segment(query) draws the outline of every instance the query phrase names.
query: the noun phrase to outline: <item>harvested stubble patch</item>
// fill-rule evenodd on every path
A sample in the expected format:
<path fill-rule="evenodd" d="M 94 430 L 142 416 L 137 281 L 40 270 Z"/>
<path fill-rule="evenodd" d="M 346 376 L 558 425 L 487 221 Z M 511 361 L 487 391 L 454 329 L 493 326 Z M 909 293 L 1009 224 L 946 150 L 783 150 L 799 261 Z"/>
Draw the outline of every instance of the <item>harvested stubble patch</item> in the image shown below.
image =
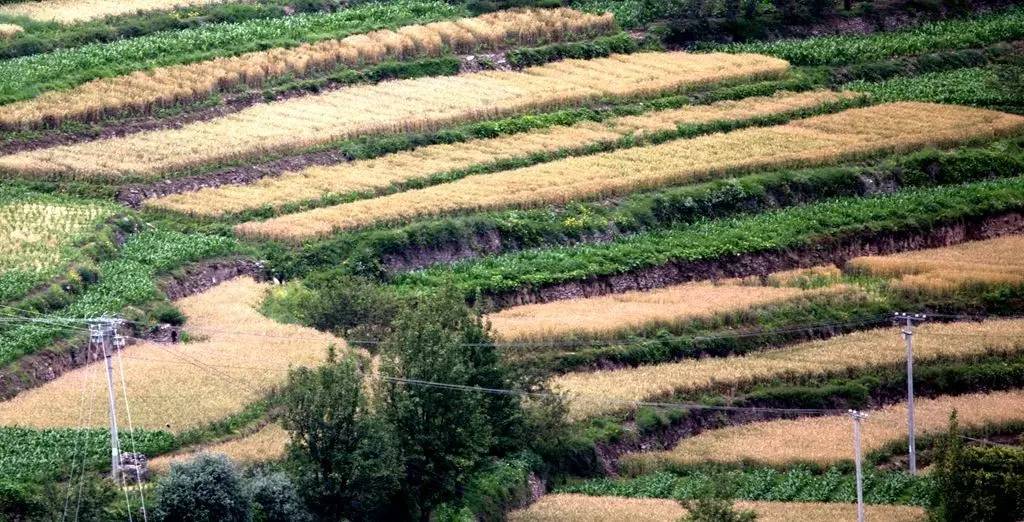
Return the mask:
<path fill-rule="evenodd" d="M 527 45 L 602 34 L 615 28 L 611 15 L 598 16 L 560 8 L 503 11 L 465 19 L 406 26 L 394 31 L 383 30 L 289 48 L 279 48 L 189 64 L 163 67 L 111 78 L 98 79 L 68 90 L 50 91 L 32 99 L 3 106 L 0 110 L 0 128 L 35 127 L 70 120 L 94 120 L 126 111 L 148 112 L 155 108 L 204 98 L 215 92 L 225 91 L 239 85 L 258 86 L 268 79 L 288 75 L 304 76 L 316 71 L 328 71 L 340 66 L 353 67 L 374 64 L 390 59 L 438 56 L 450 51 L 465 52 L 494 49 L 508 45 Z"/>
<path fill-rule="evenodd" d="M 189 319 L 189 332 L 201 340 L 178 345 L 163 345 L 147 342 L 125 348 L 122 360 L 134 423 L 137 427 L 178 432 L 224 418 L 261 398 L 274 387 L 284 383 L 288 366 L 313 366 L 324 360 L 328 345 L 344 345 L 342 340 L 309 328 L 273 322 L 258 312 L 259 303 L 269 286 L 246 278 L 238 278 L 176 303 Z M 33 427 L 67 427 L 80 425 L 82 412 L 79 400 L 82 389 L 95 390 L 106 386 L 101 373 L 96 371 L 103 364 L 98 362 L 67 373 L 57 379 L 0 404 L 0 424 Z M 85 406 L 85 415 L 92 420 L 85 425 L 101 427 L 106 425 L 106 401 L 93 401 Z M 123 413 L 124 404 L 121 396 L 118 406 Z"/>
<path fill-rule="evenodd" d="M 35 273 L 48 271 L 58 266 L 67 256 L 67 248 L 82 234 L 89 231 L 116 211 L 110 205 L 40 202 L 12 202 L 0 205 L 0 273 L 15 270 Z"/>
<path fill-rule="evenodd" d="M 618 522 L 627 520 L 633 522 L 675 522 L 684 518 L 688 514 L 678 501 L 666 499 L 654 499 L 574 494 L 552 494 L 545 496 L 527 508 L 511 512 L 508 519 L 513 522 Z M 756 512 L 758 522 L 819 522 L 825 520 L 850 520 L 856 517 L 856 504 L 823 503 L 760 502 L 740 501 L 733 506 L 739 510 L 750 510 Z M 873 505 L 866 507 L 866 516 L 873 520 L 885 520 L 891 522 L 919 522 L 925 520 L 924 510 L 918 507 Z"/>
<path fill-rule="evenodd" d="M 239 225 L 235 230 L 242 235 L 296 241 L 385 222 L 453 212 L 566 203 L 573 200 L 606 196 L 766 168 L 805 167 L 826 164 L 884 152 L 902 152 L 929 146 L 948 146 L 978 139 L 1004 136 L 1024 128 L 1024 117 L 976 108 L 908 102 L 901 102 L 851 110 L 799 120 L 781 126 L 754 128 L 556 161 L 508 171 L 469 177 L 450 183 Z"/>
<path fill-rule="evenodd" d="M 613 118 L 603 122 L 590 121 L 568 126 L 558 126 L 501 137 L 450 144 L 433 145 L 409 151 L 385 155 L 379 158 L 323 167 L 313 167 L 272 178 L 265 178 L 251 185 L 237 185 L 206 189 L 191 193 L 173 195 L 145 202 L 147 206 L 198 215 L 215 216 L 268 206 L 276 209 L 287 204 L 313 200 L 332 194 L 379 190 L 400 183 L 501 161 L 527 157 L 531 155 L 584 148 L 617 141 L 627 136 L 676 129 L 678 125 L 749 119 L 808 109 L 853 98 L 854 94 L 820 90 L 801 93 L 781 92 L 774 95 L 652 112 L 644 115 Z"/>
<path fill-rule="evenodd" d="M 649 401 L 670 396 L 675 393 L 708 390 L 718 387 L 730 387 L 786 375 L 821 375 L 878 366 L 897 364 L 905 359 L 903 344 L 895 328 L 878 328 L 743 356 L 720 358 L 710 358 L 604 371 L 568 373 L 551 379 L 549 386 L 570 395 L 570 413 L 575 418 L 583 418 L 624 409 L 630 402 Z M 1014 319 L 979 322 L 923 324 L 919 329 L 914 348 L 916 361 L 927 361 L 950 357 L 966 357 L 988 353 L 1024 350 L 1024 320 Z"/>
<path fill-rule="evenodd" d="M 289 434 L 278 423 L 272 423 L 251 434 L 181 452 L 152 459 L 149 463 L 151 469 L 157 472 L 164 472 L 168 470 L 171 464 L 188 460 L 202 453 L 224 454 L 237 463 L 245 465 L 276 460 L 284 456 L 287 443 L 289 442 Z"/>
<path fill-rule="evenodd" d="M 18 25 L 14 24 L 8 24 L 0 23 L 0 40 L 5 40 L 12 39 L 20 33 L 24 31 L 24 28 Z"/>
<path fill-rule="evenodd" d="M 1024 284 L 1024 236 L 1012 235 L 986 240 L 969 242 L 954 246 L 914 251 L 884 256 L 868 256 L 852 259 L 847 264 L 847 269 L 878 276 L 898 278 L 897 286 L 906 290 L 933 293 L 949 293 L 965 287 L 979 285 Z"/>
<path fill-rule="evenodd" d="M 708 431 L 682 441 L 670 451 L 628 454 L 623 459 L 623 464 L 637 470 L 651 470 L 667 466 L 714 462 L 723 463 L 756 462 L 771 465 L 785 465 L 800 462 L 809 462 L 821 465 L 850 460 L 853 454 L 851 422 L 847 414 L 760 422 Z M 957 411 L 960 425 L 968 429 L 1024 420 L 1024 391 L 1015 390 L 1003 392 L 981 393 L 915 400 L 916 427 L 919 435 L 940 432 L 948 426 L 949 417 L 953 410 Z M 878 450 L 907 436 L 906 418 L 908 409 L 904 402 L 877 410 L 872 410 L 863 425 L 862 447 L 866 453 Z"/>
<path fill-rule="evenodd" d="M 648 96 L 737 79 L 780 76 L 788 69 L 786 61 L 755 55 L 695 54 L 678 52 L 619 55 L 593 60 L 568 60 L 518 71 L 490 71 L 450 77 L 421 78 L 350 87 L 327 93 L 254 106 L 223 118 L 187 125 L 181 128 L 139 133 L 121 137 L 25 152 L 0 158 L 0 170 L 35 177 L 66 176 L 86 178 L 119 179 L 126 177 L 152 177 L 165 172 L 190 168 L 210 163 L 240 160 L 259 155 L 292 151 L 362 135 L 424 131 L 451 124 L 492 118 L 538 109 L 572 105 L 609 97 Z"/>
<path fill-rule="evenodd" d="M 40 21 L 53 21 L 66 24 L 111 16 L 131 14 L 143 11 L 169 10 L 181 7 L 220 3 L 228 0 L 45 0 L 41 1 L 28 1 L 0 6 L 0 15 L 13 16 L 23 16 Z"/>
<path fill-rule="evenodd" d="M 522 305 L 506 309 L 486 316 L 497 336 L 505 340 L 531 340 L 554 337 L 607 335 L 626 330 L 650 329 L 723 313 L 740 311 L 754 306 L 791 300 L 795 298 L 810 298 L 826 294 L 840 294 L 851 290 L 844 286 L 803 291 L 799 288 L 763 287 L 695 282 L 646 291 L 636 291 L 585 298 L 560 300 L 546 303 Z"/>

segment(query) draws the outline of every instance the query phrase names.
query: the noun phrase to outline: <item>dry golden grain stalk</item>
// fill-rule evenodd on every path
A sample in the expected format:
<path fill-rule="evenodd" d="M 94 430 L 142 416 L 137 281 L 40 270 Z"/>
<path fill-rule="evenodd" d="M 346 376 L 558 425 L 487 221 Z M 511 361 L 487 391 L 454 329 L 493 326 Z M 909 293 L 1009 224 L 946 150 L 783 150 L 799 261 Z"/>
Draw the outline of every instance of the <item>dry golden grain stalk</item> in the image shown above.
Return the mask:
<path fill-rule="evenodd" d="M 524 168 L 464 178 L 454 182 L 239 225 L 235 231 L 244 236 L 296 241 L 376 224 L 447 213 L 565 203 L 579 199 L 603 197 L 760 169 L 817 166 L 885 152 L 903 152 L 930 146 L 945 146 L 1008 135 L 1024 128 L 1024 117 L 976 108 L 913 102 L 902 102 L 857 109 L 799 120 L 780 126 L 747 129 L 580 157 L 573 157 Z"/>
<path fill-rule="evenodd" d="M 610 32 L 615 28 L 612 14 L 592 15 L 565 8 L 552 9 L 522 9 L 496 12 L 473 18 L 402 27 L 396 31 L 383 30 L 289 48 L 278 48 L 194 63 L 157 68 L 111 78 L 98 79 L 67 90 L 51 91 L 29 100 L 17 102 L 0 107 L 0 128 L 32 128 L 71 120 L 94 121 L 129 111 L 147 113 L 156 108 L 207 98 L 211 93 L 225 91 L 240 85 L 258 87 L 271 78 L 287 75 L 304 76 L 317 71 L 326 72 L 341 66 L 356 67 L 371 65 L 387 60 L 439 56 L 449 51 L 468 52 L 494 49 L 510 45 L 525 45 L 588 37 Z"/>
<path fill-rule="evenodd" d="M 713 462 L 724 463 L 754 462 L 771 465 L 786 465 L 798 462 L 809 462 L 822 465 L 851 460 L 853 456 L 851 419 L 846 414 L 760 422 L 708 431 L 682 441 L 669 451 L 629 454 L 623 457 L 623 464 L 639 471 L 648 471 L 672 464 L 684 465 Z M 948 425 L 950 414 L 956 409 L 960 425 L 965 428 L 980 428 L 988 425 L 1024 421 L 1024 390 L 1007 391 L 921 399 L 915 400 L 915 416 L 918 435 L 941 433 Z M 907 437 L 907 408 L 905 402 L 876 410 L 868 411 L 868 418 L 863 422 L 862 433 L 863 451 L 868 453 Z"/>
<path fill-rule="evenodd" d="M 629 408 L 631 402 L 652 401 L 669 397 L 674 393 L 726 388 L 731 389 L 751 382 L 789 375 L 816 375 L 854 371 L 868 367 L 898 364 L 905 359 L 904 345 L 897 329 L 889 327 L 862 331 L 827 339 L 737 357 L 709 358 L 614 370 L 587 372 L 573 372 L 552 378 L 548 386 L 569 395 L 570 416 L 578 419 Z M 922 362 L 951 357 L 966 357 L 993 352 L 1018 352 L 1024 350 L 1024 319 L 1000 319 L 981 322 L 945 323 L 927 323 L 917 329 L 915 340 L 915 360 Z"/>
<path fill-rule="evenodd" d="M 259 429 L 254 433 L 224 441 L 192 448 L 169 455 L 160 456 L 149 461 L 149 468 L 158 473 L 162 473 L 168 470 L 171 464 L 189 460 L 201 453 L 224 454 L 237 464 L 246 465 L 274 461 L 283 458 L 290 435 L 278 423 L 273 423 Z"/>
<path fill-rule="evenodd" d="M 218 119 L 186 125 L 180 128 L 143 132 L 127 136 L 35 150 L 0 157 L 0 172 L 36 177 L 67 176 L 88 179 L 122 179 L 126 177 L 154 177 L 162 173 L 213 163 L 248 159 L 260 155 L 291 152 L 345 138 L 375 134 L 426 131 L 457 123 L 493 118 L 530 111 L 574 105 L 608 97 L 641 97 L 733 80 L 784 75 L 789 65 L 780 59 L 748 54 L 695 54 L 678 52 L 619 55 L 593 60 L 568 60 L 518 71 L 489 71 L 449 77 L 428 77 L 349 87 L 328 93 L 257 105 Z"/>
<path fill-rule="evenodd" d="M 199 215 L 214 216 L 264 207 L 278 208 L 287 204 L 313 200 L 332 194 L 380 190 L 394 184 L 499 161 L 614 142 L 630 135 L 674 128 L 678 125 L 753 118 L 812 108 L 858 97 L 855 93 L 820 90 L 801 93 L 780 92 L 775 95 L 653 112 L 640 116 L 616 118 L 600 123 L 588 121 L 569 126 L 558 126 L 495 138 L 474 140 L 462 143 L 434 145 L 371 159 L 329 166 L 312 167 L 271 178 L 265 178 L 249 185 L 231 185 L 172 195 L 147 201 L 146 206 Z"/>
<path fill-rule="evenodd" d="M 798 297 L 806 299 L 826 294 L 833 295 L 851 291 L 846 286 L 808 290 L 793 288 L 761 287 L 695 282 L 646 291 L 636 291 L 585 298 L 560 300 L 546 303 L 522 305 L 505 309 L 487 316 L 497 336 L 504 340 L 531 340 L 571 336 L 592 336 L 646 328 L 656 328 L 767 304 L 791 300 Z"/>
<path fill-rule="evenodd" d="M 345 341 L 310 328 L 278 323 L 260 314 L 257 309 L 268 287 L 249 278 L 239 278 L 221 284 L 205 292 L 181 300 L 176 303 L 189 319 L 187 331 L 201 340 L 175 345 L 146 342 L 127 347 L 114 364 L 123 364 L 133 421 L 136 427 L 177 432 L 205 425 L 237 412 L 284 382 L 289 366 L 314 366 L 324 361 L 329 344 L 343 348 Z M 0 402 L 0 425 L 38 427 L 69 427 L 81 425 L 104 427 L 107 422 L 106 385 L 102 362 L 94 362 L 4 402 Z M 123 396 L 118 396 L 119 415 L 125 415 Z M 89 399 L 80 403 L 83 394 Z"/>
<path fill-rule="evenodd" d="M 142 11 L 170 10 L 181 7 L 221 3 L 228 0 L 44 0 L 14 3 L 0 6 L 0 15 L 11 16 L 22 16 L 41 21 L 53 21 L 66 24 L 118 15 L 131 14 Z"/>
<path fill-rule="evenodd" d="M 883 277 L 898 278 L 897 286 L 907 290 L 941 294 L 954 292 L 967 286 L 1009 284 L 1024 285 L 1024 236 L 1012 235 L 987 240 L 968 242 L 954 246 L 914 251 L 884 256 L 868 256 L 856 258 L 846 263 L 849 270 Z"/>
<path fill-rule="evenodd" d="M 14 24 L 8 24 L 0 23 L 0 40 L 8 40 L 13 38 L 20 33 L 24 31 L 24 28 L 18 25 Z"/>
<path fill-rule="evenodd" d="M 512 511 L 509 515 L 510 522 L 676 522 L 686 516 L 687 512 L 678 501 L 666 499 L 634 498 L 607 496 L 590 496 L 579 494 L 551 494 L 543 497 L 528 508 Z M 856 517 L 856 504 L 767 502 L 736 501 L 733 506 L 738 510 L 751 510 L 757 513 L 757 522 L 819 522 L 827 520 L 850 520 Z M 924 522 L 925 516 L 923 508 L 907 506 L 872 505 L 866 507 L 866 518 L 891 522 Z"/>

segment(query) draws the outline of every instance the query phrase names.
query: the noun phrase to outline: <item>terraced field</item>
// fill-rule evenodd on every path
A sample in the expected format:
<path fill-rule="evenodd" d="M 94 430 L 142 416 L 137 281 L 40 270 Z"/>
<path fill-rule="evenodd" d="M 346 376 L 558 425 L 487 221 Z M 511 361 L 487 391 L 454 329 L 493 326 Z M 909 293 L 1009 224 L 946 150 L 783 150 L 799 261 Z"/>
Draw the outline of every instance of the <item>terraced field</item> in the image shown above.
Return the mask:
<path fill-rule="evenodd" d="M 1016 520 L 1007 486 L 1018 474 L 1024 394 L 1024 89 L 1024 9 L 999 3 L 910 10 L 899 3 L 756 2 L 732 12 L 728 3 L 696 3 L 684 12 L 636 2 L 570 1 L 558 6 L 403 0 L 352 3 L 269 0 L 210 2 L 0 2 L 0 380 L 0 519 L 27 520 L 102 517 L 142 519 L 179 508 L 166 488 L 192 473 L 198 454 L 225 454 L 236 466 L 193 503 L 205 506 L 227 498 L 237 520 L 679 520 L 689 513 L 682 502 L 714 493 L 769 521 L 853 519 L 855 511 L 851 409 L 864 411 L 863 460 L 868 519 Z M 938 480 L 910 473 L 907 456 L 906 347 L 897 312 L 922 314 L 913 326 L 918 459 Z M 110 387 L 124 451 L 145 454 L 152 476 L 110 473 Z M 108 383 L 96 324 L 119 317 Z M 1000 515 L 948 515 L 954 507 L 986 506 Z M 948 489 L 948 473 L 978 473 Z M 821 36 L 760 40 L 766 34 Z"/>

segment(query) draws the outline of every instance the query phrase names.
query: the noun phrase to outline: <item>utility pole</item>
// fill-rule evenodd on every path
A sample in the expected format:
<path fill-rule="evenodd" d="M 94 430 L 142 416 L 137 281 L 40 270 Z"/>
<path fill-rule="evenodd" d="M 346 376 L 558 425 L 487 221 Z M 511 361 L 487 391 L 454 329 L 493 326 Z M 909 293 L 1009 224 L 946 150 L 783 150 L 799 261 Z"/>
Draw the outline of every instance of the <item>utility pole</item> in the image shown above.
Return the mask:
<path fill-rule="evenodd" d="M 857 522 L 865 522 L 865 511 L 863 497 L 862 455 L 861 452 L 861 421 L 867 418 L 867 414 L 861 412 L 857 410 L 849 410 L 848 414 L 853 420 L 854 448 L 856 481 L 857 507 Z"/>
<path fill-rule="evenodd" d="M 916 454 L 914 387 L 913 368 L 913 327 L 916 322 L 924 321 L 926 317 L 921 314 L 896 313 L 895 319 L 905 325 L 901 331 L 905 341 L 906 349 L 907 384 L 908 428 L 908 442 L 909 470 L 912 475 L 917 475 Z"/>
<path fill-rule="evenodd" d="M 116 484 L 120 478 L 120 448 L 116 408 L 116 399 L 114 387 L 112 356 L 116 321 L 108 318 L 101 318 L 90 325 L 90 337 L 93 343 L 100 345 L 105 360 L 108 390 L 108 400 L 111 442 L 111 467 L 112 477 Z"/>

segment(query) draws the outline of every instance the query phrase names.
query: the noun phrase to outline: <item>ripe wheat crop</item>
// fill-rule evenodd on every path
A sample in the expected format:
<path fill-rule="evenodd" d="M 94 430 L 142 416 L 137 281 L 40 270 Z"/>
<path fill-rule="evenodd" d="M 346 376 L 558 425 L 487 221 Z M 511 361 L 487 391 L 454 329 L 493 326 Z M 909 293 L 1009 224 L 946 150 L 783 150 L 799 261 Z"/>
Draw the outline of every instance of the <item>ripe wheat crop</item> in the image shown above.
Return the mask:
<path fill-rule="evenodd" d="M 264 207 L 278 208 L 283 205 L 317 199 L 332 194 L 380 190 L 394 184 L 505 160 L 527 157 L 533 154 L 579 149 L 604 143 L 610 143 L 631 135 L 675 129 L 677 125 L 748 119 L 811 108 L 852 98 L 854 94 L 825 91 L 810 91 L 802 93 L 781 92 L 775 95 L 653 112 L 641 115 L 613 118 L 603 122 L 589 121 L 568 126 L 558 126 L 511 135 L 452 144 L 433 145 L 405 152 L 390 154 L 378 158 L 334 165 L 313 167 L 258 181 L 250 185 L 233 185 L 174 195 L 147 201 L 147 206 L 199 215 L 215 216 Z"/>
<path fill-rule="evenodd" d="M 678 501 L 669 499 L 604 496 L 594 496 L 562 493 L 545 495 L 529 507 L 511 512 L 508 519 L 512 522 L 613 522 L 628 520 L 632 522 L 673 522 L 685 519 L 687 512 Z M 825 520 L 850 520 L 856 518 L 856 504 L 824 503 L 769 502 L 737 501 L 734 506 L 738 510 L 750 510 L 756 512 L 758 522 L 819 522 Z M 906 506 L 866 505 L 865 516 L 872 520 L 884 520 L 890 522 L 922 522 L 925 518 L 923 508 Z"/>
<path fill-rule="evenodd" d="M 189 319 L 187 331 L 200 340 L 171 346 L 145 342 L 124 349 L 122 360 L 135 427 L 178 432 L 218 420 L 238 411 L 284 382 L 288 366 L 317 365 L 324 359 L 328 345 L 344 345 L 342 340 L 309 328 L 277 323 L 260 314 L 257 309 L 268 285 L 241 277 L 182 300 L 176 303 Z M 106 386 L 100 361 L 68 372 L 57 379 L 0 404 L 0 424 L 33 427 L 69 427 L 81 425 L 84 411 L 87 426 L 106 426 Z M 124 402 L 119 393 L 118 403 L 119 415 L 124 415 Z M 84 410 L 80 400 L 83 394 L 94 399 L 85 401 Z"/>
<path fill-rule="evenodd" d="M 1024 283 L 1024 260 L 1021 256 L 1024 251 L 1024 236 L 1012 235 L 986 240 L 969 242 L 953 246 L 900 253 L 886 256 L 868 256 L 856 258 L 847 263 L 847 269 L 884 277 L 898 278 L 897 286 L 909 290 L 933 293 L 949 293 L 967 286 L 1009 284 L 1019 285 Z"/>
<path fill-rule="evenodd" d="M 636 291 L 585 298 L 560 300 L 546 303 L 523 305 L 505 309 L 487 316 L 497 337 L 507 340 L 523 340 L 582 335 L 588 336 L 614 333 L 625 330 L 654 328 L 693 319 L 742 310 L 750 307 L 789 300 L 798 297 L 810 297 L 826 293 L 836 293 L 848 291 L 846 287 L 811 290 L 775 287 L 756 287 L 737 285 L 718 285 L 708 282 L 697 282 L 646 291 Z"/>
<path fill-rule="evenodd" d="M 551 387 L 569 394 L 571 415 L 577 419 L 625 409 L 630 402 L 650 401 L 671 396 L 675 393 L 708 390 L 718 387 L 731 387 L 784 375 L 819 375 L 876 366 L 896 364 L 905 359 L 904 345 L 896 328 L 878 328 L 743 356 L 720 358 L 710 358 L 604 371 L 570 373 L 555 377 L 550 382 Z M 915 360 L 926 361 L 949 357 L 963 357 L 996 351 L 1005 352 L 1024 349 L 1024 320 L 994 320 L 979 322 L 922 324 L 915 339 Z"/>
<path fill-rule="evenodd" d="M 910 102 L 903 102 L 850 110 L 791 122 L 782 126 L 754 128 L 562 160 L 491 174 L 473 176 L 445 184 L 239 225 L 235 230 L 243 235 L 296 241 L 375 224 L 439 214 L 511 207 L 530 207 L 612 195 L 758 169 L 815 166 L 883 152 L 901 152 L 929 146 L 944 146 L 1007 135 L 1024 128 L 1024 117 L 980 109 Z"/>
<path fill-rule="evenodd" d="M 13 16 L 23 16 L 40 21 L 53 21 L 66 24 L 111 16 L 132 14 L 143 11 L 171 10 L 175 8 L 220 3 L 228 0 L 44 0 L 14 3 L 0 6 L 0 15 Z"/>
<path fill-rule="evenodd" d="M 678 52 L 619 55 L 593 60 L 568 60 L 519 71 L 490 71 L 450 77 L 418 78 L 351 87 L 327 93 L 254 106 L 225 117 L 178 128 L 139 133 L 128 136 L 36 150 L 0 157 L 0 170 L 36 177 L 65 176 L 84 178 L 122 179 L 127 176 L 148 177 L 210 163 L 245 159 L 265 154 L 289 152 L 356 136 L 387 133 L 425 131 L 451 124 L 504 116 L 530 110 L 572 105 L 607 97 L 646 96 L 731 80 L 782 75 L 789 67 L 784 61 L 755 55 L 695 54 Z"/>
<path fill-rule="evenodd" d="M 266 426 L 253 433 L 240 437 L 196 448 L 191 448 L 186 451 L 155 458 L 149 461 L 150 469 L 159 473 L 167 471 L 172 463 L 187 461 L 201 453 L 207 453 L 224 454 L 236 463 L 245 465 L 276 460 L 284 456 L 286 446 L 289 441 L 289 434 L 277 422 Z"/>
<path fill-rule="evenodd" d="M 225 91 L 239 85 L 258 86 L 269 78 L 291 75 L 303 76 L 315 71 L 328 71 L 339 66 L 353 67 L 379 63 L 385 60 L 437 56 L 449 51 L 468 52 L 511 45 L 527 45 L 604 34 L 615 28 L 611 15 L 599 16 L 561 8 L 501 11 L 474 18 L 406 26 L 396 30 L 382 30 L 288 48 L 278 48 L 183 65 L 177 65 L 135 72 L 128 75 L 95 80 L 67 90 L 50 91 L 35 98 L 0 107 L 0 128 L 28 128 L 44 125 L 57 125 L 66 120 L 92 121 L 127 111 L 148 112 L 155 108 L 204 98 L 215 92 Z"/>
<path fill-rule="evenodd" d="M 24 28 L 18 25 L 14 24 L 8 24 L 0 23 L 0 40 L 5 40 L 12 39 L 20 33 L 24 31 Z"/>
<path fill-rule="evenodd" d="M 670 451 L 630 454 L 624 457 L 624 464 L 645 470 L 673 464 L 682 465 L 711 462 L 729 463 L 755 462 L 773 465 L 783 465 L 799 462 L 811 462 L 824 465 L 840 461 L 850 461 L 853 456 L 851 419 L 846 415 L 766 421 L 708 431 L 682 441 Z M 1024 390 L 1009 391 L 922 399 L 915 401 L 916 426 L 919 435 L 939 433 L 947 427 L 951 412 L 956 409 L 961 427 L 978 428 L 990 425 L 1024 420 Z M 906 418 L 907 408 L 905 402 L 866 412 L 870 415 L 863 424 L 862 448 L 866 452 L 878 450 L 907 436 Z"/>

